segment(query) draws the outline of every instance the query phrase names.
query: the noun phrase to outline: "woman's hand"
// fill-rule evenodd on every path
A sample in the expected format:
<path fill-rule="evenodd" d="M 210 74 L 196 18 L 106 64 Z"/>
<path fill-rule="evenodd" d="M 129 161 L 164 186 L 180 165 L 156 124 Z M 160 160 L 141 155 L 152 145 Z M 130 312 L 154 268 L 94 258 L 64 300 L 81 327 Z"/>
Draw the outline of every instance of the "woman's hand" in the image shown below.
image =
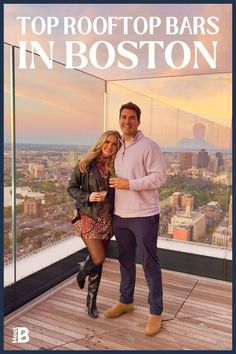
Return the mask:
<path fill-rule="evenodd" d="M 107 191 L 106 193 L 106 191 L 103 191 L 99 192 L 93 192 L 90 194 L 89 201 L 92 202 L 103 202 L 106 196 Z"/>

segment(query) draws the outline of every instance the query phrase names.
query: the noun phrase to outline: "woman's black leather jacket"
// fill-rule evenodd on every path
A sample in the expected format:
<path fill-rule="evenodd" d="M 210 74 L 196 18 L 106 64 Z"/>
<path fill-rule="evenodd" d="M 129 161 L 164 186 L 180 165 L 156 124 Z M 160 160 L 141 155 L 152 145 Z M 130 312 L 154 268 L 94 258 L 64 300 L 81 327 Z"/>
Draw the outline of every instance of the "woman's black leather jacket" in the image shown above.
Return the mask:
<path fill-rule="evenodd" d="M 100 191 L 104 189 L 103 184 L 102 178 L 98 170 L 95 160 L 88 165 L 87 169 L 87 173 L 82 173 L 77 166 L 76 166 L 72 172 L 67 190 L 70 196 L 74 198 L 76 202 L 76 206 L 77 210 L 83 213 L 96 220 L 99 216 L 99 211 L 102 203 L 98 202 L 90 202 L 89 197 L 92 192 Z M 114 189 L 108 187 L 107 195 L 106 197 L 109 201 L 109 210 L 112 214 L 114 207 Z M 110 173 L 108 173 L 107 178 L 110 179 Z"/>

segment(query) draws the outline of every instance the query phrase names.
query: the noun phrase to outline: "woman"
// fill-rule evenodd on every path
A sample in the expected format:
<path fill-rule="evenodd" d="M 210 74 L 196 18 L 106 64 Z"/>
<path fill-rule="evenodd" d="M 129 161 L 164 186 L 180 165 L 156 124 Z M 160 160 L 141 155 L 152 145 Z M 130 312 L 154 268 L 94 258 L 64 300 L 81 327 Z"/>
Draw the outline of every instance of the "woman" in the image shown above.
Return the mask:
<path fill-rule="evenodd" d="M 77 275 L 77 282 L 80 288 L 84 288 L 86 278 L 88 275 L 88 289 L 87 300 L 88 314 L 94 318 L 98 317 L 98 312 L 96 304 L 97 295 L 102 273 L 102 268 L 105 257 L 107 247 L 112 236 L 112 220 L 111 220 L 114 203 L 114 191 L 109 186 L 109 179 L 111 174 L 114 173 L 114 161 L 116 153 L 119 149 L 121 136 L 117 131 L 110 130 L 102 134 L 95 146 L 94 146 L 78 161 L 77 165 L 72 173 L 67 190 L 70 195 L 76 200 L 76 207 L 79 213 L 81 230 L 81 236 L 87 248 L 89 254 L 85 261 L 79 264 L 79 271 Z"/>

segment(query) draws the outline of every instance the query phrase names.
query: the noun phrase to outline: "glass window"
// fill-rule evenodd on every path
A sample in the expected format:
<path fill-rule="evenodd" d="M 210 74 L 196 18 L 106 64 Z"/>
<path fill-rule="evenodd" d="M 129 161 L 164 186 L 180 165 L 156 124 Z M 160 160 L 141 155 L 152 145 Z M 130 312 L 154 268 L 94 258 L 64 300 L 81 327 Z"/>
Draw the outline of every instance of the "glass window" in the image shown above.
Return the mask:
<path fill-rule="evenodd" d="M 118 126 L 118 117 L 120 106 L 126 102 L 131 101 L 139 105 L 142 111 L 140 129 L 160 145 L 166 159 L 168 171 L 168 179 L 166 184 L 159 189 L 162 210 L 161 215 L 160 234 L 161 238 L 170 239 L 175 242 L 189 242 L 199 246 L 212 246 L 204 249 L 213 257 L 215 247 L 222 247 L 223 259 L 227 254 L 226 249 L 232 247 L 231 239 L 232 235 L 232 157 L 231 142 L 232 94 L 231 90 L 232 74 L 217 74 L 186 77 L 180 77 L 153 79 L 115 81 L 108 83 L 107 104 L 107 127 Z M 201 247 L 198 252 L 205 252 Z M 216 107 L 211 107 L 214 101 Z M 188 252 L 192 253 L 190 247 Z"/>
<path fill-rule="evenodd" d="M 16 232 L 17 280 L 65 257 L 84 247 L 82 240 L 71 235 L 72 227 L 71 222 L 74 209 L 74 202 L 67 192 L 67 184 L 72 170 L 81 154 L 85 152 L 104 130 L 104 95 L 105 81 L 76 70 L 66 70 L 64 65 L 55 62 L 53 70 L 49 70 L 41 60 L 39 56 L 34 57 L 36 69 L 28 70 L 18 69 L 18 51 L 16 47 L 16 81 L 15 85 L 16 121 L 16 195 L 17 201 Z M 4 134 L 9 135 L 9 123 Z M 27 60 L 31 60 L 31 53 L 27 53 Z M 6 246 L 6 252 L 11 249 Z"/>
<path fill-rule="evenodd" d="M 7 277 L 11 282 L 13 279 L 13 274 L 12 253 L 12 189 L 12 150 L 10 130 L 11 118 L 11 112 L 10 89 L 10 46 L 5 44 L 4 45 L 4 264 L 9 266 L 7 268 L 7 273 L 4 274 L 4 279 Z"/>

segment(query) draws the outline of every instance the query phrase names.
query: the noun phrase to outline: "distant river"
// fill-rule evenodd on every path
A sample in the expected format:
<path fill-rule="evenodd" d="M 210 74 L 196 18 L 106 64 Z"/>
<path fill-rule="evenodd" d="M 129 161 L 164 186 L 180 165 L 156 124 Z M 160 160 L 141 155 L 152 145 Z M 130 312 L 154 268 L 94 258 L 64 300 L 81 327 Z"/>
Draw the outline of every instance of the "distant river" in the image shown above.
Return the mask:
<path fill-rule="evenodd" d="M 22 187 L 24 188 L 17 187 L 16 189 L 16 193 L 21 195 L 24 197 L 26 196 L 31 197 L 44 199 L 44 194 L 39 192 L 32 192 L 30 188 L 28 187 Z M 4 187 L 4 207 L 11 206 L 12 204 L 12 198 L 11 191 L 12 187 Z M 16 204 L 18 205 L 23 203 L 24 199 L 20 199 L 16 198 Z"/>

